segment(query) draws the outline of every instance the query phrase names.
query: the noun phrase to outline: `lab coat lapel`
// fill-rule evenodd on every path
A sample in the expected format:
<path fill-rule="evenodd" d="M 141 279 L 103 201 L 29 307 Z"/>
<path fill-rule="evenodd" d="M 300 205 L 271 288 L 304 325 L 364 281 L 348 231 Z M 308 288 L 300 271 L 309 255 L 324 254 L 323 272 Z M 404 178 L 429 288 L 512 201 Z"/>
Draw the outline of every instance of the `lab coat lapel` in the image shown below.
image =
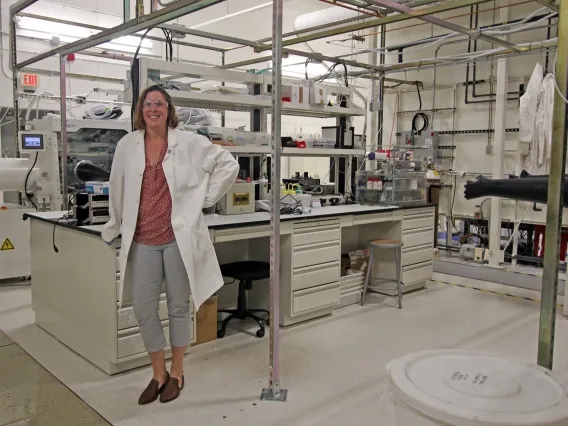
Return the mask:
<path fill-rule="evenodd" d="M 178 143 L 176 133 L 173 129 L 169 129 L 168 134 L 168 148 L 164 157 L 162 164 L 162 166 L 166 176 L 166 179 L 170 188 L 173 188 L 173 183 L 171 179 L 174 167 L 175 148 Z"/>

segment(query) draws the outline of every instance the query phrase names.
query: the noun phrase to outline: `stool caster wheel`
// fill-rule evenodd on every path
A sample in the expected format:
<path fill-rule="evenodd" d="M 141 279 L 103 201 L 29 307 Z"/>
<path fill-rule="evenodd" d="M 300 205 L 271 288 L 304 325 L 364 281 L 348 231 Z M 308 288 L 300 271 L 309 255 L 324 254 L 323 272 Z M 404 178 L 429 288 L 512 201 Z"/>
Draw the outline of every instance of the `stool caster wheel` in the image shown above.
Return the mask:
<path fill-rule="evenodd" d="M 218 338 L 224 338 L 226 333 L 224 330 L 218 330 L 217 335 Z"/>
<path fill-rule="evenodd" d="M 261 338 L 263 338 L 265 335 L 265 329 L 263 328 L 258 330 L 257 329 L 256 336 L 256 337 Z"/>

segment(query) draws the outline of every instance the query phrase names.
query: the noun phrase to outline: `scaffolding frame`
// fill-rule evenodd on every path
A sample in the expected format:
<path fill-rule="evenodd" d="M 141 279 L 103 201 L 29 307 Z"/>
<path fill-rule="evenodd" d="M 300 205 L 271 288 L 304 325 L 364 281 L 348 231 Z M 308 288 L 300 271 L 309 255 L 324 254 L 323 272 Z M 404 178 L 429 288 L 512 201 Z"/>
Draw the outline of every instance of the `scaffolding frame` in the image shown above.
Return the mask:
<path fill-rule="evenodd" d="M 225 52 L 245 47 L 252 47 L 257 54 L 271 49 L 273 62 L 272 83 L 272 134 L 271 153 L 275 162 L 271 172 L 272 182 L 280 182 L 280 166 L 281 146 L 280 142 L 282 105 L 280 100 L 282 76 L 282 55 L 293 54 L 358 67 L 364 71 L 349 74 L 370 77 L 373 82 L 373 93 L 378 80 L 380 86 L 377 93 L 384 93 L 385 74 L 406 70 L 455 65 L 458 61 L 431 61 L 427 63 L 417 61 L 392 65 L 370 64 L 290 49 L 286 47 L 328 37 L 376 27 L 384 28 L 389 24 L 415 18 L 427 20 L 435 25 L 456 29 L 454 24 L 431 15 L 483 3 L 491 0 L 456 0 L 418 9 L 407 7 L 399 13 L 371 19 L 367 10 L 362 22 L 331 28 L 323 25 L 283 34 L 283 0 L 274 0 L 272 15 L 272 38 L 253 41 L 195 30 L 169 26 L 167 22 L 219 3 L 225 0 L 179 0 L 146 15 L 137 8 L 135 18 L 131 19 L 131 0 L 123 0 L 124 22 L 118 26 L 103 29 L 93 36 L 63 45 L 18 63 L 16 32 L 16 17 L 39 0 L 19 0 L 10 7 L 10 49 L 16 129 L 19 130 L 18 72 L 37 62 L 55 56 L 59 57 L 60 71 L 61 125 L 63 156 L 67 158 L 66 115 L 66 55 L 81 52 L 116 38 L 152 28 L 165 28 L 200 37 L 236 44 L 237 47 L 221 49 L 223 69 L 255 62 L 246 61 L 236 64 L 225 65 Z M 538 363 L 542 366 L 552 368 L 558 277 L 559 234 L 562 221 L 562 197 L 566 156 L 566 105 L 560 94 L 556 93 L 548 205 L 540 325 Z M 263 389 L 261 398 L 266 400 L 286 401 L 286 391 L 280 387 L 279 291 L 280 285 L 279 265 L 280 261 L 280 211 L 275 204 L 278 197 L 273 197 L 273 204 L 270 215 L 270 306 L 269 379 L 268 388 Z M 533 0 L 559 12 L 557 57 L 555 73 L 561 93 L 565 96 L 568 88 L 568 1 L 560 1 L 560 8 L 551 0 Z M 541 43 L 526 49 L 499 40 L 509 49 L 493 57 L 504 60 L 511 56 L 553 48 L 556 43 Z M 64 201 L 67 206 L 67 176 L 64 170 Z M 190 47 L 212 50 L 217 48 L 191 43 Z M 393 4 L 384 0 L 372 0 L 372 5 Z M 479 37 L 480 33 L 465 31 L 465 37 Z M 423 5 L 434 2 L 427 0 L 416 2 Z M 506 72 L 502 79 L 507 80 Z"/>

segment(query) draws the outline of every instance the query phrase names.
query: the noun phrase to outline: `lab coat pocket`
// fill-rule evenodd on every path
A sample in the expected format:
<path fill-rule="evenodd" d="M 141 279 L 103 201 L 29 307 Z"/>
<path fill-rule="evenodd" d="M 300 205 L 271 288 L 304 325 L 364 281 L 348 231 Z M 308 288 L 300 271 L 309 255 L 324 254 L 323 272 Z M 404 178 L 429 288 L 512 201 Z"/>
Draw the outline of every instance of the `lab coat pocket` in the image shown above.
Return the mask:
<path fill-rule="evenodd" d="M 199 184 L 199 180 L 197 174 L 193 166 L 177 166 L 174 171 L 176 186 L 177 190 L 182 190 L 191 188 L 195 187 Z"/>

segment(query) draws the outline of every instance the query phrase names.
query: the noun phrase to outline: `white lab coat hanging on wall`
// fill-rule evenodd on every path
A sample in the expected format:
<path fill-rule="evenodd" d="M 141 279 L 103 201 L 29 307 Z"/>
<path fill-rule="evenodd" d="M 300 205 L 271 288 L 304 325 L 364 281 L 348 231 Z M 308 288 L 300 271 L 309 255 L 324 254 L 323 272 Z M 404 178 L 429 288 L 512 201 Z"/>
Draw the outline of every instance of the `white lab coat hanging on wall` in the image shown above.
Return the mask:
<path fill-rule="evenodd" d="M 210 142 L 207 138 L 193 133 L 170 129 L 168 133 L 168 150 L 162 164 L 172 198 L 172 224 L 175 236 L 189 279 L 195 310 L 224 284 L 213 245 L 203 218 L 202 209 L 214 206 L 229 189 L 238 175 L 239 167 L 238 163 L 228 151 Z M 145 164 L 144 131 L 135 131 L 120 140 L 115 151 L 110 179 L 110 221 L 105 224 L 102 234 L 103 239 L 109 242 L 121 235 L 119 295 L 119 306 L 123 306 L 124 278 L 127 268 L 128 253 L 133 240 L 138 214 L 140 193 Z"/>
<path fill-rule="evenodd" d="M 519 143 L 530 143 L 529 155 L 525 158 L 524 165 L 525 170 L 532 174 L 536 174 L 537 170 L 536 165 L 536 161 L 533 161 L 533 153 L 535 150 L 534 140 L 535 124 L 540 86 L 541 86 L 543 78 L 543 72 L 541 64 L 537 63 L 533 71 L 525 92 L 520 98 L 519 117 Z"/>

